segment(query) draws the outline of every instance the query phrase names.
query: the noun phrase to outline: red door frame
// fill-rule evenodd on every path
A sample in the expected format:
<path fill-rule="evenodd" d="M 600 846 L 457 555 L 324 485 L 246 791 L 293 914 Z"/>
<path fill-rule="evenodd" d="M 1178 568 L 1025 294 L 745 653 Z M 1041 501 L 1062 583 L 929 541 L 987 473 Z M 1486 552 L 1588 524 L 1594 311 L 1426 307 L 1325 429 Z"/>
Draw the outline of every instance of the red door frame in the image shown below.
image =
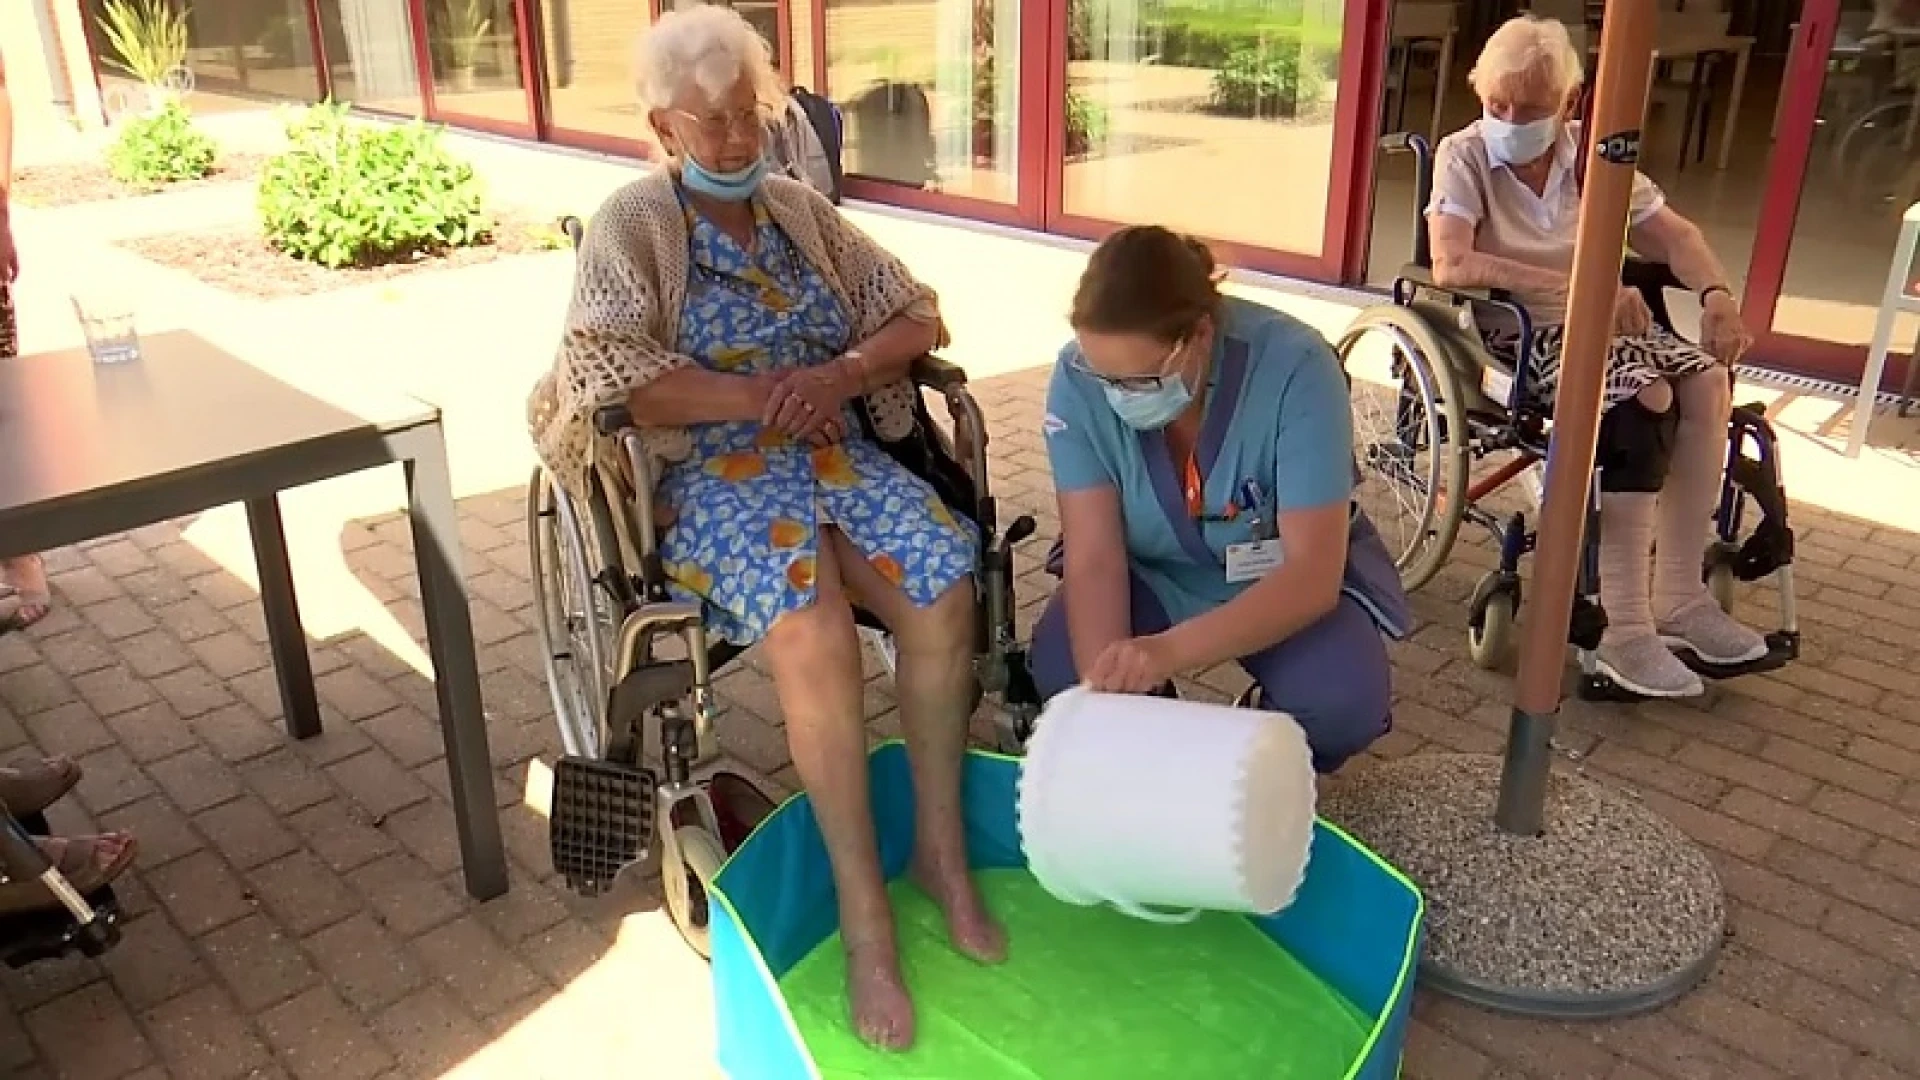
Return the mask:
<path fill-rule="evenodd" d="M 1864 366 L 1867 348 L 1774 331 L 1773 324 L 1789 263 L 1800 204 L 1812 163 L 1813 140 L 1829 55 L 1836 36 L 1840 0 L 1806 0 L 1783 77 L 1782 93 L 1786 96 L 1764 192 L 1742 305 L 1746 321 L 1756 336 L 1755 357 L 1770 367 L 1797 372 L 1845 384 L 1857 383 Z M 1890 354 L 1882 387 L 1898 387 L 1909 359 L 1898 352 Z"/>

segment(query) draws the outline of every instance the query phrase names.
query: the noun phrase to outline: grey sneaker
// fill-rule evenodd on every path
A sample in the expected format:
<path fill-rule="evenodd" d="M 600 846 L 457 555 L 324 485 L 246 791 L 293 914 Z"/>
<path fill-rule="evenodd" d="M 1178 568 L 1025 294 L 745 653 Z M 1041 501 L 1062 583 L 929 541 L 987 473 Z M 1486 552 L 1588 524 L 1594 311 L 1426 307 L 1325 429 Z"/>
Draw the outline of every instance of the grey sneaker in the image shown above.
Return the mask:
<path fill-rule="evenodd" d="M 1770 649 L 1762 635 L 1740 623 L 1722 610 L 1708 594 L 1702 594 L 1683 604 L 1658 624 L 1659 635 L 1671 649 L 1690 651 L 1703 663 L 1714 666 L 1736 665 L 1764 658 Z"/>
<path fill-rule="evenodd" d="M 1678 658 L 1657 634 L 1641 632 L 1624 637 L 1607 636 L 1595 653 L 1599 669 L 1621 687 L 1644 697 L 1675 698 L 1699 696 L 1706 691 L 1701 679 Z"/>

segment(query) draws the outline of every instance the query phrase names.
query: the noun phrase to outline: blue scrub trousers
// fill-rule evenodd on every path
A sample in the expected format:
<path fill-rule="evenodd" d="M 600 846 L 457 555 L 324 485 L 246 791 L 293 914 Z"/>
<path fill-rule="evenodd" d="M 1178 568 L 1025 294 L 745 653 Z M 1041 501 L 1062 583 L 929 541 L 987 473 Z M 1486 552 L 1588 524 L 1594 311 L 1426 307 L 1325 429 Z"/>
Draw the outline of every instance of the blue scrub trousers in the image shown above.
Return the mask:
<path fill-rule="evenodd" d="M 1391 669 L 1385 642 L 1375 621 L 1358 601 L 1344 592 L 1330 614 L 1278 644 L 1240 659 L 1241 666 L 1262 689 L 1262 708 L 1290 714 L 1304 729 L 1317 773 L 1331 773 L 1391 729 Z M 1050 599 L 1035 630 L 1032 646 L 1032 672 L 1044 701 L 1079 682 L 1070 644 L 1063 581 Z M 1171 623 L 1160 601 L 1140 577 L 1130 573 L 1132 635 L 1143 636 L 1167 630 Z"/>

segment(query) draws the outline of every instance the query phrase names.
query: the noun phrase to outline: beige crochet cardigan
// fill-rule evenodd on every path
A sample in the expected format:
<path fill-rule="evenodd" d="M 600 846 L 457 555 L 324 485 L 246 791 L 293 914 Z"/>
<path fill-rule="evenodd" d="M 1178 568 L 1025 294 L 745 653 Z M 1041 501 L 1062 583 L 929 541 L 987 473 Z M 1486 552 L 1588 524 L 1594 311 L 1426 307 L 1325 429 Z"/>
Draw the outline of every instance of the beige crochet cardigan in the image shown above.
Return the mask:
<path fill-rule="evenodd" d="M 595 445 L 590 420 L 596 409 L 626 401 L 632 390 L 694 361 L 674 350 L 687 285 L 689 239 L 672 168 L 662 167 L 620 189 L 605 202 L 587 228 L 578 254 L 574 290 L 554 367 L 536 383 L 528 403 L 528 422 L 538 456 L 566 489 L 580 496 L 590 464 L 612 465 L 613 447 Z M 935 292 L 915 279 L 903 264 L 844 218 L 825 198 L 802 183 L 770 174 L 759 194 L 771 216 L 850 313 L 855 341 L 866 339 L 900 314 L 938 323 Z M 915 392 L 905 380 L 872 390 L 865 399 L 878 437 L 891 441 L 912 433 Z M 658 460 L 683 461 L 692 450 L 685 428 L 644 428 L 647 447 Z"/>

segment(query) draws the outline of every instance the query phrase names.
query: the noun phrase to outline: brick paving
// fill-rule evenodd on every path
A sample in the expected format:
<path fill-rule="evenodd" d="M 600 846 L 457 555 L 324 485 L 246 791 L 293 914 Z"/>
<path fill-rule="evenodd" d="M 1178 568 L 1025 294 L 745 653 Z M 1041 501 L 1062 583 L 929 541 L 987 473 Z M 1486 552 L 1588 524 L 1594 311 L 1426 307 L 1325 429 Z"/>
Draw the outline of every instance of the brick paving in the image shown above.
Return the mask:
<path fill-rule="evenodd" d="M 356 1078 L 583 1075 L 700 1075 L 701 1068 L 646 1037 L 620 1042 L 620 1024 L 681 1036 L 656 1010 L 704 1011 L 702 970 L 674 943 L 606 972 L 625 915 L 658 904 L 644 881 L 613 903 L 576 901 L 552 880 L 541 819 L 523 798 L 557 750 L 531 620 L 519 490 L 464 499 L 459 509 L 514 892 L 479 906 L 462 892 L 430 684 L 370 638 L 355 634 L 312 644 L 327 732 L 302 744 L 284 738 L 255 595 L 166 525 L 50 554 L 56 612 L 31 634 L 0 637 L 0 755 L 65 752 L 84 761 L 87 779 L 51 816 L 63 831 L 131 827 L 142 839 L 140 863 L 119 888 L 129 915 L 123 944 L 100 963 L 73 958 L 0 975 L 0 1074 L 22 1077 Z M 1405 1074 L 1423 1080 L 1793 1078 L 1883 1080 L 1920 1073 L 1920 622 L 1903 598 L 1920 593 L 1920 537 L 1802 507 L 1797 520 L 1806 659 L 1795 668 L 1726 685 L 1698 703 L 1617 708 L 1568 703 L 1559 742 L 1568 764 L 1628 788 L 1707 845 L 1730 895 L 1732 937 L 1718 971 L 1701 990 L 1659 1014 L 1600 1024 L 1552 1024 L 1499 1016 L 1424 994 L 1417 1003 Z M 1464 597 L 1491 554 L 1468 545 L 1415 601 L 1423 628 L 1397 649 L 1397 727 L 1375 754 L 1496 750 L 1503 735 L 1509 679 L 1472 668 L 1463 654 Z M 1050 585 L 1036 560 L 1058 529 L 1035 425 L 1043 379 L 1030 371 L 979 385 L 996 433 L 992 456 L 997 494 L 1042 522 L 1020 575 L 1023 620 L 1029 627 Z M 791 784 L 769 684 L 749 663 L 723 678 L 722 746 L 777 784 Z M 405 522 L 388 517 L 352 525 L 340 538 L 353 573 L 419 637 L 420 618 Z M 870 707 L 879 731 L 890 729 L 890 697 L 876 684 Z M 598 1068 L 574 1064 L 583 1045 L 612 1041 Z M 1207 675 L 1196 690 L 1230 694 L 1237 675 Z M 519 1031 L 523 1048 L 508 1056 L 486 1052 Z M 1770 611 L 1765 595 L 1748 594 L 1752 612 Z"/>

